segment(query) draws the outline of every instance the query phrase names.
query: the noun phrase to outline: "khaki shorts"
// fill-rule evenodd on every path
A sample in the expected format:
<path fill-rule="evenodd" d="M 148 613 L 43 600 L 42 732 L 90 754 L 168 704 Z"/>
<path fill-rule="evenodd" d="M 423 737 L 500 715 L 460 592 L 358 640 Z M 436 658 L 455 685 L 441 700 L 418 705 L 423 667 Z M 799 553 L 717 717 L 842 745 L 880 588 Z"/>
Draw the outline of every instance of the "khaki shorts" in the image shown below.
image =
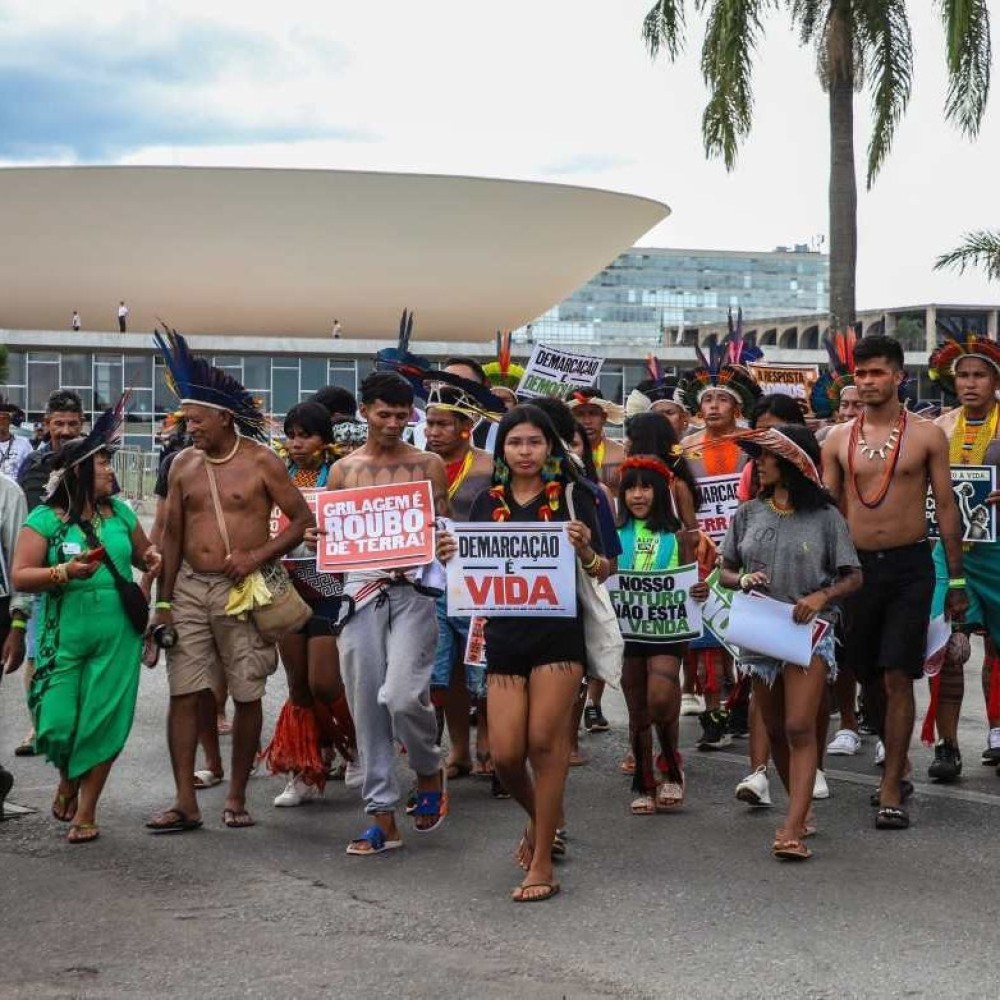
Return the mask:
<path fill-rule="evenodd" d="M 179 637 L 177 644 L 167 651 L 167 675 L 171 696 L 186 695 L 217 686 L 224 681 L 234 702 L 253 702 L 263 698 L 266 680 L 277 668 L 277 646 L 264 640 L 249 620 L 242 621 L 224 613 L 232 582 L 221 574 L 199 573 L 182 563 L 175 585 L 172 603 L 173 622 Z"/>

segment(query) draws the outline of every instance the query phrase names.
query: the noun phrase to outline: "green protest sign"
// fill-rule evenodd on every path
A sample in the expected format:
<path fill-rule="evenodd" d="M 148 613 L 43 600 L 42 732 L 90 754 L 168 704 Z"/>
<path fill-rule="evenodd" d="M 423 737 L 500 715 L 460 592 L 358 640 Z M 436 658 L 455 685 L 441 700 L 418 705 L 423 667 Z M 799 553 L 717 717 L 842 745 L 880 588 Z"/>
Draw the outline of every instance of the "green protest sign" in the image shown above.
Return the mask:
<path fill-rule="evenodd" d="M 647 642 L 683 642 L 700 637 L 702 633 L 701 605 L 690 595 L 690 590 L 698 581 L 698 569 L 695 563 L 670 572 L 623 572 L 609 578 L 607 584 L 622 635 L 626 640 Z"/>

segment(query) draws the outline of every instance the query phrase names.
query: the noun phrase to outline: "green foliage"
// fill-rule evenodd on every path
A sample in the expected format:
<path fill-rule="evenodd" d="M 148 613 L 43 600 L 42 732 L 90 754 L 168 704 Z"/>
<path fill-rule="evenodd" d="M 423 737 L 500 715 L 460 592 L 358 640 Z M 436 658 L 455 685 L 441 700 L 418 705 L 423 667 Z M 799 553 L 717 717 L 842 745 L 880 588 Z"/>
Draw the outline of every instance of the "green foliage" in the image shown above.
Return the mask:
<path fill-rule="evenodd" d="M 980 269 L 990 281 L 1000 280 L 1000 232 L 984 230 L 980 230 L 965 234 L 963 241 L 958 247 L 938 257 L 935 263 L 935 269 L 951 269 L 963 273 L 970 267 Z"/>

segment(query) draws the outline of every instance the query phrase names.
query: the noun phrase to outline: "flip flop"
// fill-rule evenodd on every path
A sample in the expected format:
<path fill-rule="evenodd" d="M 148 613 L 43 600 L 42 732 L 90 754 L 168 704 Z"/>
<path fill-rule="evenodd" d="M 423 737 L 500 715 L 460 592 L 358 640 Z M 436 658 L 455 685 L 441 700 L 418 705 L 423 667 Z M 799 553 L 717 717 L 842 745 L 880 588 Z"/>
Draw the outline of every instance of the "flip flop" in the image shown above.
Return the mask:
<path fill-rule="evenodd" d="M 630 752 L 619 764 L 619 771 L 626 775 L 634 775 L 636 770 L 636 765 L 634 757 Z"/>
<path fill-rule="evenodd" d="M 379 854 L 391 850 L 402 848 L 404 842 L 400 839 L 387 840 L 385 833 L 378 825 L 374 824 L 362 832 L 360 836 L 351 841 L 346 849 L 346 854 L 354 856 L 366 856 Z M 356 845 L 367 844 L 365 848 Z"/>
<path fill-rule="evenodd" d="M 911 780 L 903 779 L 900 783 L 900 802 L 904 802 L 914 794 L 915 788 Z M 880 787 L 870 795 L 870 805 L 874 807 L 880 806 Z"/>
<path fill-rule="evenodd" d="M 879 830 L 904 830 L 908 828 L 910 823 L 907 811 L 899 807 L 883 806 L 878 809 L 875 819 L 875 827 Z"/>
<path fill-rule="evenodd" d="M 494 772 L 490 754 L 481 754 L 477 753 L 476 760 L 472 772 L 472 777 L 481 780 L 490 780 Z"/>
<path fill-rule="evenodd" d="M 633 816 L 651 816 L 656 814 L 656 803 L 652 795 L 642 795 L 633 800 L 630 805 L 630 811 Z"/>
<path fill-rule="evenodd" d="M 201 790 L 215 787 L 222 783 L 224 777 L 216 775 L 212 770 L 205 769 L 194 772 L 194 786 L 196 790 Z"/>
<path fill-rule="evenodd" d="M 448 813 L 447 768 L 442 768 L 440 772 L 441 778 L 441 791 L 416 791 L 416 803 L 410 814 L 415 820 L 419 817 L 434 817 L 434 821 L 430 826 L 422 827 L 415 823 L 414 828 L 417 833 L 426 834 L 438 829 L 443 823 Z"/>
<path fill-rule="evenodd" d="M 90 823 L 83 823 L 79 824 L 72 824 L 69 828 L 67 836 L 68 843 L 73 844 L 82 844 L 91 843 L 99 838 L 100 832 L 96 824 Z"/>
<path fill-rule="evenodd" d="M 52 804 L 51 811 L 53 817 L 60 822 L 71 822 L 76 813 L 78 804 L 78 792 L 75 792 L 71 795 L 64 795 L 57 792 Z"/>
<path fill-rule="evenodd" d="M 236 809 L 226 808 L 223 812 L 222 820 L 224 825 L 230 829 L 238 829 L 249 828 L 255 826 L 255 822 L 250 814 L 245 808 L 241 809 Z"/>
<path fill-rule="evenodd" d="M 546 901 L 557 895 L 560 891 L 560 886 L 558 882 L 539 882 L 519 885 L 512 893 L 512 900 L 517 903 L 530 903 Z M 536 895 L 525 896 L 524 893 L 528 889 L 544 888 L 547 891 L 542 894 Z"/>
<path fill-rule="evenodd" d="M 665 781 L 659 785 L 656 794 L 656 813 L 674 812 L 682 807 L 684 798 L 685 784 L 682 777 L 682 782 Z"/>
<path fill-rule="evenodd" d="M 812 856 L 809 848 L 800 839 L 776 839 L 772 847 L 772 853 L 775 858 L 780 860 L 797 861 L 808 860 Z"/>
<path fill-rule="evenodd" d="M 188 832 L 202 828 L 203 822 L 201 818 L 193 818 L 178 808 L 171 808 L 154 816 L 145 824 L 152 834 L 167 834 Z"/>

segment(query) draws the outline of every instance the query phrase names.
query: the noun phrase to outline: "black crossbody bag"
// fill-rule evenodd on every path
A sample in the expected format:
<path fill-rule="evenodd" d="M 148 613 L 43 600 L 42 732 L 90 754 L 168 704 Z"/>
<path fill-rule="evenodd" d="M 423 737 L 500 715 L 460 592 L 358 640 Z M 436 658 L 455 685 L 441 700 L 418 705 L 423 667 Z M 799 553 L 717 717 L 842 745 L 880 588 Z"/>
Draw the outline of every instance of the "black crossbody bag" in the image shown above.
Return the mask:
<path fill-rule="evenodd" d="M 127 616 L 132 626 L 139 635 L 144 635 L 149 623 L 149 603 L 140 586 L 131 579 L 127 579 L 119 572 L 106 548 L 102 560 L 110 572 Z M 91 549 L 101 548 L 102 546 L 90 523 L 74 516 L 73 521 L 81 528 Z"/>

